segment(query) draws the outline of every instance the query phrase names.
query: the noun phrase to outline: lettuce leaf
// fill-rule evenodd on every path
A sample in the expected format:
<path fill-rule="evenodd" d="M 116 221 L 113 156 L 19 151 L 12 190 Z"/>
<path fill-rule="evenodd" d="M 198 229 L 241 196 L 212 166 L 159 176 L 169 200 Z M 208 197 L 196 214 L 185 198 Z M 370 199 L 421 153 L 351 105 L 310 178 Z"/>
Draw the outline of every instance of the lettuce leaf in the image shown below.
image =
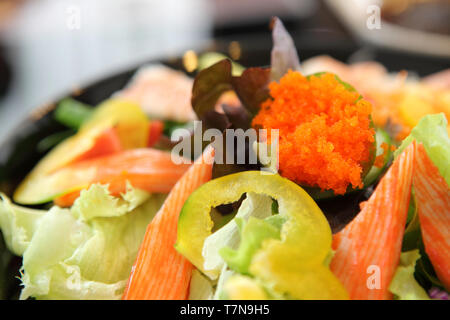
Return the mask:
<path fill-rule="evenodd" d="M 222 269 L 220 273 L 220 275 L 217 282 L 216 290 L 213 297 L 214 300 L 226 300 L 226 293 L 224 290 L 224 286 L 228 279 L 232 276 L 236 274 L 236 273 L 228 268 L 226 264 L 225 264 Z"/>
<path fill-rule="evenodd" d="M 0 228 L 1 230 L 8 249 L 17 256 L 22 256 L 25 250 L 28 246 L 34 233 L 38 226 L 42 217 L 48 212 L 44 210 L 38 210 L 21 207 L 13 204 L 4 194 L 0 194 Z"/>
<path fill-rule="evenodd" d="M 420 120 L 416 127 L 413 128 L 409 136 L 405 138 L 399 148 L 395 151 L 395 156 L 397 156 L 414 140 L 423 144 L 428 155 L 433 162 L 437 167 L 440 173 L 444 178 L 448 185 L 450 186 L 450 140 L 447 129 L 447 120 L 444 113 L 428 115 Z"/>
<path fill-rule="evenodd" d="M 233 261 L 245 268 L 253 256 L 254 251 L 258 249 L 265 238 L 267 229 L 274 231 L 267 236 L 272 236 L 279 237 L 282 222 L 284 222 L 280 215 L 273 215 L 273 199 L 265 195 L 249 192 L 247 194 L 234 218 L 224 226 L 206 239 L 203 249 L 203 255 L 205 258 L 205 268 L 212 268 L 219 271 L 219 276 L 213 299 L 229 299 L 229 293 L 224 286 L 227 285 L 229 290 L 234 290 L 234 285 L 245 287 L 245 283 L 231 281 L 228 285 L 228 280 L 233 276 L 238 275 L 235 264 L 231 267 L 227 265 L 221 255 L 222 250 L 229 251 Z M 273 297 L 277 297 L 276 293 L 257 281 L 253 283 L 263 289 L 266 295 Z M 262 225 L 262 230 L 257 226 Z"/>
<path fill-rule="evenodd" d="M 92 185 L 88 190 L 81 190 L 81 197 L 75 201 L 71 209 L 72 212 L 75 216 L 84 221 L 89 221 L 98 217 L 116 217 L 121 216 L 133 210 L 146 201 L 150 196 L 148 193 L 142 190 L 133 188 L 129 182 L 127 182 L 127 191 L 119 197 L 114 197 L 108 193 L 104 186 L 97 184 Z"/>
<path fill-rule="evenodd" d="M 279 215 L 273 213 L 273 199 L 268 196 L 249 192 L 240 206 L 236 215 L 230 222 L 207 238 L 204 244 L 203 250 L 203 254 L 205 258 L 205 266 L 215 266 L 215 270 L 221 267 L 217 284 L 213 299 L 225 299 L 252 298 L 254 294 L 262 295 L 266 298 L 284 299 L 285 297 L 276 292 L 274 289 L 258 280 L 250 277 L 244 277 L 239 272 L 248 274 L 248 266 L 255 252 L 260 248 L 263 241 L 270 237 L 279 237 L 282 224 L 284 223 L 284 219 Z M 242 292 L 246 292 L 249 294 L 243 294 Z M 241 290 L 242 294 L 238 294 Z"/>
<path fill-rule="evenodd" d="M 243 275 L 250 275 L 249 268 L 250 264 L 255 253 L 261 248 L 263 241 L 270 238 L 275 239 L 280 239 L 280 232 L 283 222 L 283 217 L 279 215 L 274 215 L 263 220 L 251 216 L 246 223 L 242 218 L 237 218 L 236 221 L 241 231 L 241 241 L 237 250 L 235 250 L 229 247 L 224 247 L 220 249 L 219 253 L 231 269 Z"/>
<path fill-rule="evenodd" d="M 10 204 L 9 200 L 4 198 L 0 205 L 8 210 L 0 210 L 1 229 L 7 234 L 12 225 L 20 236 L 14 238 L 4 236 L 17 255 L 23 252 L 22 281 L 24 287 L 21 294 L 22 299 L 33 297 L 40 299 L 119 299 L 124 289 L 147 226 L 160 207 L 166 195 L 149 195 L 131 188 L 120 198 L 111 197 L 106 186 L 93 185 L 87 190 L 82 192 L 71 209 L 63 209 L 55 206 L 48 211 L 29 212 L 29 209 L 24 209 Z"/>
<path fill-rule="evenodd" d="M 15 281 L 14 276 L 17 271 L 12 268 L 14 256 L 11 252 L 7 250 L 6 245 L 2 238 L 0 238 L 0 300 L 4 300 L 11 299 L 14 294 L 16 290 L 12 289 L 17 286 L 15 286 Z"/>
<path fill-rule="evenodd" d="M 215 270 L 218 274 L 224 265 L 224 261 L 219 253 L 219 249 L 225 246 L 235 249 L 239 244 L 240 239 L 239 226 L 239 219 L 248 220 L 250 216 L 261 218 L 265 218 L 271 216 L 272 212 L 272 206 L 273 200 L 267 196 L 249 192 L 246 196 L 246 198 L 242 203 L 235 217 L 231 221 L 208 237 L 205 241 L 203 247 L 202 254 L 205 259 L 204 266 L 205 270 Z"/>
<path fill-rule="evenodd" d="M 420 259 L 420 254 L 418 249 L 402 253 L 400 259 L 400 263 L 392 280 L 389 289 L 394 295 L 398 300 L 429 300 L 430 298 L 426 292 L 419 284 L 416 280 L 414 276 L 416 261 Z"/>

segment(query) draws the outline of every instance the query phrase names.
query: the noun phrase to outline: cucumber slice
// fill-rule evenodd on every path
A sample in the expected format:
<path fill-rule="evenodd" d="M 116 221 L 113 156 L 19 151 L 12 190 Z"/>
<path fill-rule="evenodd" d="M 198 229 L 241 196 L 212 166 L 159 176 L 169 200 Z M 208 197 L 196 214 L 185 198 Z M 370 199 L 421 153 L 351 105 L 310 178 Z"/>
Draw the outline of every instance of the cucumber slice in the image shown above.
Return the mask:
<path fill-rule="evenodd" d="M 118 130 L 120 141 L 123 149 L 128 149 L 145 147 L 148 136 L 148 118 L 137 104 L 116 99 L 112 99 L 106 101 L 96 108 L 91 117 L 82 125 L 77 134 L 66 139 L 49 152 L 35 167 L 28 175 L 16 190 L 13 197 L 15 202 L 28 205 L 39 204 L 49 202 L 61 194 L 61 186 L 65 183 L 64 178 L 59 175 L 54 175 L 53 173 L 74 161 L 79 156 L 91 149 L 94 144 L 97 137 L 107 129 L 114 127 Z M 78 186 L 78 188 L 82 188 L 86 186 Z M 68 192 L 72 190 L 65 190 Z"/>

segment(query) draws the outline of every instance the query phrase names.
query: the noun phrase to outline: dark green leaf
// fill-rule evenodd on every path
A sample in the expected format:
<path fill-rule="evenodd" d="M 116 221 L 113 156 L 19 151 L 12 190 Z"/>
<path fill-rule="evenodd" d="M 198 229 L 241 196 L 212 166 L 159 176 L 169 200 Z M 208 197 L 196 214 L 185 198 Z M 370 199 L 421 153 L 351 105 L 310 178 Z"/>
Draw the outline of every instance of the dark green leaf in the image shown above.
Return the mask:
<path fill-rule="evenodd" d="M 420 223 L 416 204 L 416 200 L 415 196 L 414 189 L 412 188 L 409 206 L 408 210 L 407 223 L 404 236 L 402 243 L 402 251 L 408 251 L 412 250 L 417 249 L 421 246 L 421 236 Z"/>
<path fill-rule="evenodd" d="M 417 262 L 415 272 L 415 277 L 419 284 L 427 290 L 434 286 L 439 288 L 444 289 L 443 285 L 436 275 L 434 269 L 428 256 L 425 251 L 422 239 L 420 237 L 419 245 L 419 249 L 421 257 Z"/>
<path fill-rule="evenodd" d="M 57 108 L 54 113 L 54 118 L 59 122 L 72 129 L 78 130 L 82 123 L 86 121 L 91 115 L 93 111 L 92 107 L 71 98 L 65 98 L 59 103 Z"/>

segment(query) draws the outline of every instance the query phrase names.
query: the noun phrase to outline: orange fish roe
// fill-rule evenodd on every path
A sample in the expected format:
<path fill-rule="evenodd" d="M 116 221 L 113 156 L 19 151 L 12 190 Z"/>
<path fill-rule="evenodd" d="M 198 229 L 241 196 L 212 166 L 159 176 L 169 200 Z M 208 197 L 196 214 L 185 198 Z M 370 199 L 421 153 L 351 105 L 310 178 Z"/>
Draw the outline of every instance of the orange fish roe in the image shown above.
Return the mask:
<path fill-rule="evenodd" d="M 332 189 L 337 194 L 344 194 L 348 186 L 359 187 L 363 186 L 361 175 L 363 169 L 361 164 L 368 161 L 374 140 L 374 130 L 370 126 L 371 103 L 363 99 L 358 99 L 360 95 L 356 92 L 351 92 L 331 74 L 327 73 L 320 76 L 313 76 L 308 79 L 298 72 L 290 71 L 278 82 L 272 82 L 269 86 L 271 98 L 263 103 L 259 112 L 251 122 L 254 128 L 279 129 L 279 167 L 281 175 L 302 185 L 315 186 L 325 189 Z"/>

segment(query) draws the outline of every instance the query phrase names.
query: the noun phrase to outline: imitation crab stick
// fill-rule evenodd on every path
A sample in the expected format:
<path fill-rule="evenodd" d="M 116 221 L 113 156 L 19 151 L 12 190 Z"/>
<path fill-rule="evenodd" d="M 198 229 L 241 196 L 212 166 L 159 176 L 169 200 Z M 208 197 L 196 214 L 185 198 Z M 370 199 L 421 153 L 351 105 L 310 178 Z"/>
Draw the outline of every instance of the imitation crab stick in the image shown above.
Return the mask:
<path fill-rule="evenodd" d="M 413 180 L 423 241 L 424 242 L 425 250 L 431 261 L 438 278 L 442 281 L 447 290 L 450 290 L 450 192 L 449 187 L 437 168 L 428 156 L 424 147 L 422 144 L 417 144 L 415 156 L 415 166 Z"/>
<path fill-rule="evenodd" d="M 188 260 L 175 250 L 174 246 L 177 239 L 177 231 L 178 217 L 185 202 L 192 192 L 204 183 L 211 179 L 214 152 L 212 148 L 207 148 L 200 159 L 196 161 L 177 183 L 169 194 L 162 207 L 147 228 L 145 236 L 134 265 L 122 299 L 129 300 L 179 300 L 186 299 L 188 295 L 189 284 L 193 267 Z"/>
<path fill-rule="evenodd" d="M 351 299 L 364 300 L 376 300 L 391 299 L 391 294 L 388 289 L 399 262 L 403 235 L 405 227 L 411 189 L 414 160 L 414 142 L 398 157 L 382 179 L 371 196 L 355 219 L 333 238 L 333 247 L 336 251 L 330 266 L 331 270 L 341 281 L 350 294 Z"/>
<path fill-rule="evenodd" d="M 184 163 L 178 164 L 174 162 L 170 153 L 154 149 L 146 148 L 140 149 L 128 150 L 110 155 L 99 157 L 78 162 L 63 168 L 49 175 L 46 181 L 46 186 L 55 194 L 61 194 L 63 195 L 54 200 L 57 205 L 65 207 L 70 206 L 77 197 L 80 191 L 95 183 L 108 184 L 111 194 L 117 195 L 126 191 L 128 181 L 133 187 L 156 193 L 168 193 L 179 179 L 188 170 L 189 165 Z"/>

